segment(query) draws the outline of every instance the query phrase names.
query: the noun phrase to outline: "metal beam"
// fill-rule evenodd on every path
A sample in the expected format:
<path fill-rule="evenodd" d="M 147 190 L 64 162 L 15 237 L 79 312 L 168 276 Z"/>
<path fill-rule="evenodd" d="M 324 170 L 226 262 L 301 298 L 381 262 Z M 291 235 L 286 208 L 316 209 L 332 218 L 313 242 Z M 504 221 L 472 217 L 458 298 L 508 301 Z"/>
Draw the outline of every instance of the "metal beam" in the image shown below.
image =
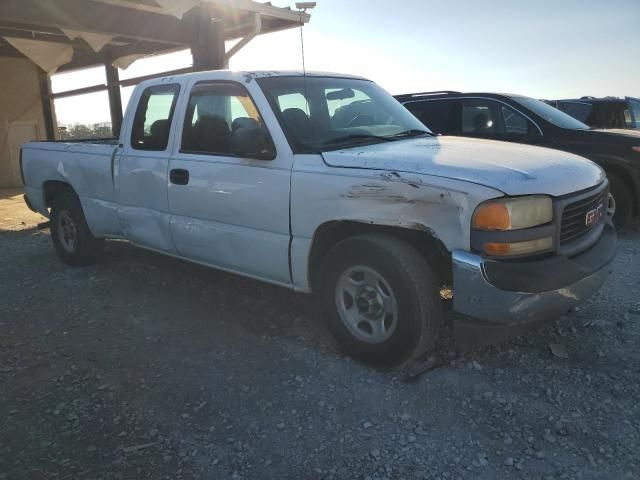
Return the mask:
<path fill-rule="evenodd" d="M 107 90 L 107 84 L 99 84 L 95 85 L 66 91 L 58 92 L 50 94 L 51 99 L 58 99 L 71 97 L 79 95 L 101 92 Z"/>
<path fill-rule="evenodd" d="M 190 39 L 190 34 L 185 28 L 184 24 L 177 18 L 86 0 L 1 0 L 0 5 L 0 18 L 4 21 L 14 22 L 45 27 L 51 27 L 132 38 L 142 40 L 149 40 L 163 43 L 187 45 Z"/>
<path fill-rule="evenodd" d="M 134 86 L 144 81 L 152 79 L 164 77 L 168 77 L 190 73 L 194 71 L 194 67 L 185 67 L 187 68 L 178 69 L 170 71 L 147 75 L 124 80 L 120 80 L 120 86 L 125 87 Z"/>
<path fill-rule="evenodd" d="M 109 49 L 111 58 L 115 59 L 134 54 L 150 55 L 170 53 L 188 48 L 188 46 L 176 46 L 143 41 L 123 46 L 111 46 Z M 86 51 L 84 55 L 77 52 L 72 62 L 58 68 L 58 72 L 77 70 L 100 65 L 104 63 L 104 55 L 100 53 L 96 53 L 92 51 Z"/>
<path fill-rule="evenodd" d="M 308 23 L 311 17 L 310 14 L 302 13 L 286 8 L 276 7 L 267 3 L 261 3 L 250 0 L 203 0 L 203 4 L 208 4 L 214 13 L 217 13 L 217 18 L 229 16 L 231 12 L 242 10 L 249 12 L 258 13 L 265 17 L 270 17 L 289 21 L 294 23 L 294 25 L 302 20 L 303 23 Z"/>

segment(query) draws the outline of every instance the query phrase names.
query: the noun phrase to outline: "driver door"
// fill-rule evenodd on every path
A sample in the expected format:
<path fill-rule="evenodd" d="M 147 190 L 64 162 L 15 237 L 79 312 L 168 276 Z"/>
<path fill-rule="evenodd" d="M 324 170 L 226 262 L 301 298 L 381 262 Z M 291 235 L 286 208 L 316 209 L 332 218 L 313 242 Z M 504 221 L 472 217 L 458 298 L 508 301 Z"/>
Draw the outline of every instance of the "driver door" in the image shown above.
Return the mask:
<path fill-rule="evenodd" d="M 183 257 L 216 267 L 279 284 L 290 285 L 289 258 L 290 231 L 289 218 L 290 177 L 293 158 L 291 151 L 276 151 L 267 131 L 272 155 L 268 158 L 246 158 L 233 153 L 233 145 L 242 134 L 243 129 L 261 127 L 266 133 L 266 126 L 255 102 L 243 84 L 233 82 L 214 81 L 195 84 L 189 93 L 184 122 L 169 163 L 169 186 L 168 195 L 171 218 L 171 229 L 178 254 Z"/>

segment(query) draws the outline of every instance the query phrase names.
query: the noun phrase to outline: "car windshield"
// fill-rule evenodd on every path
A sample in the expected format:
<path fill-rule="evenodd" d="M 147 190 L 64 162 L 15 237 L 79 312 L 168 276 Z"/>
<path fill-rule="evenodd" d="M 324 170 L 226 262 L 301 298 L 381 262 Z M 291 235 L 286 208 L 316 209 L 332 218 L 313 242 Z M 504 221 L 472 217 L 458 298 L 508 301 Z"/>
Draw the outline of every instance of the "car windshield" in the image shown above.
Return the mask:
<path fill-rule="evenodd" d="M 272 77 L 260 79 L 259 83 L 278 117 L 295 153 L 313 153 L 377 143 L 396 141 L 418 136 L 433 135 L 426 127 L 388 93 L 371 81 L 354 79 L 323 77 L 298 77 Z"/>
<path fill-rule="evenodd" d="M 565 113 L 553 107 L 542 101 L 527 97 L 513 96 L 512 99 L 527 108 L 540 117 L 552 124 L 561 128 L 579 130 L 587 130 L 590 128 L 585 124 Z"/>

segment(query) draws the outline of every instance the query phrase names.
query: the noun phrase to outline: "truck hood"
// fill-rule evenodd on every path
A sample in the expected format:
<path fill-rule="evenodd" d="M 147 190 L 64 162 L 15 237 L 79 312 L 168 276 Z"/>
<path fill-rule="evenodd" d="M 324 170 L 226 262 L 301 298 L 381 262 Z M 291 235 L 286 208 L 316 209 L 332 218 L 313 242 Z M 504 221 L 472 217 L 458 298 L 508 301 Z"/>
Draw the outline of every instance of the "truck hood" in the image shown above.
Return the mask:
<path fill-rule="evenodd" d="M 590 188 L 602 182 L 605 177 L 604 172 L 595 164 L 579 156 L 551 149 L 501 142 L 456 137 L 431 137 L 397 141 L 322 153 L 324 160 L 331 167 L 366 169 L 426 175 L 455 179 L 490 187 L 509 195 L 544 194 L 560 196 Z"/>

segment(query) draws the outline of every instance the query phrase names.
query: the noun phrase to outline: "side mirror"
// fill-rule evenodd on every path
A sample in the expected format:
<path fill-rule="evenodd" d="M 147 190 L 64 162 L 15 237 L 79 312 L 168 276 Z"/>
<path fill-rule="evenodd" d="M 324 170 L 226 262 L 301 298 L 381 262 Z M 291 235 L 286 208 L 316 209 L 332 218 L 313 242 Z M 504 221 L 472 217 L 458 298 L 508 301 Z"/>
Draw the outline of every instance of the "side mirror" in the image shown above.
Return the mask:
<path fill-rule="evenodd" d="M 231 153 L 237 156 L 245 158 L 250 158 L 264 160 L 273 160 L 275 157 L 275 149 L 273 144 L 265 129 L 259 126 L 245 126 L 234 131 L 231 137 Z"/>

